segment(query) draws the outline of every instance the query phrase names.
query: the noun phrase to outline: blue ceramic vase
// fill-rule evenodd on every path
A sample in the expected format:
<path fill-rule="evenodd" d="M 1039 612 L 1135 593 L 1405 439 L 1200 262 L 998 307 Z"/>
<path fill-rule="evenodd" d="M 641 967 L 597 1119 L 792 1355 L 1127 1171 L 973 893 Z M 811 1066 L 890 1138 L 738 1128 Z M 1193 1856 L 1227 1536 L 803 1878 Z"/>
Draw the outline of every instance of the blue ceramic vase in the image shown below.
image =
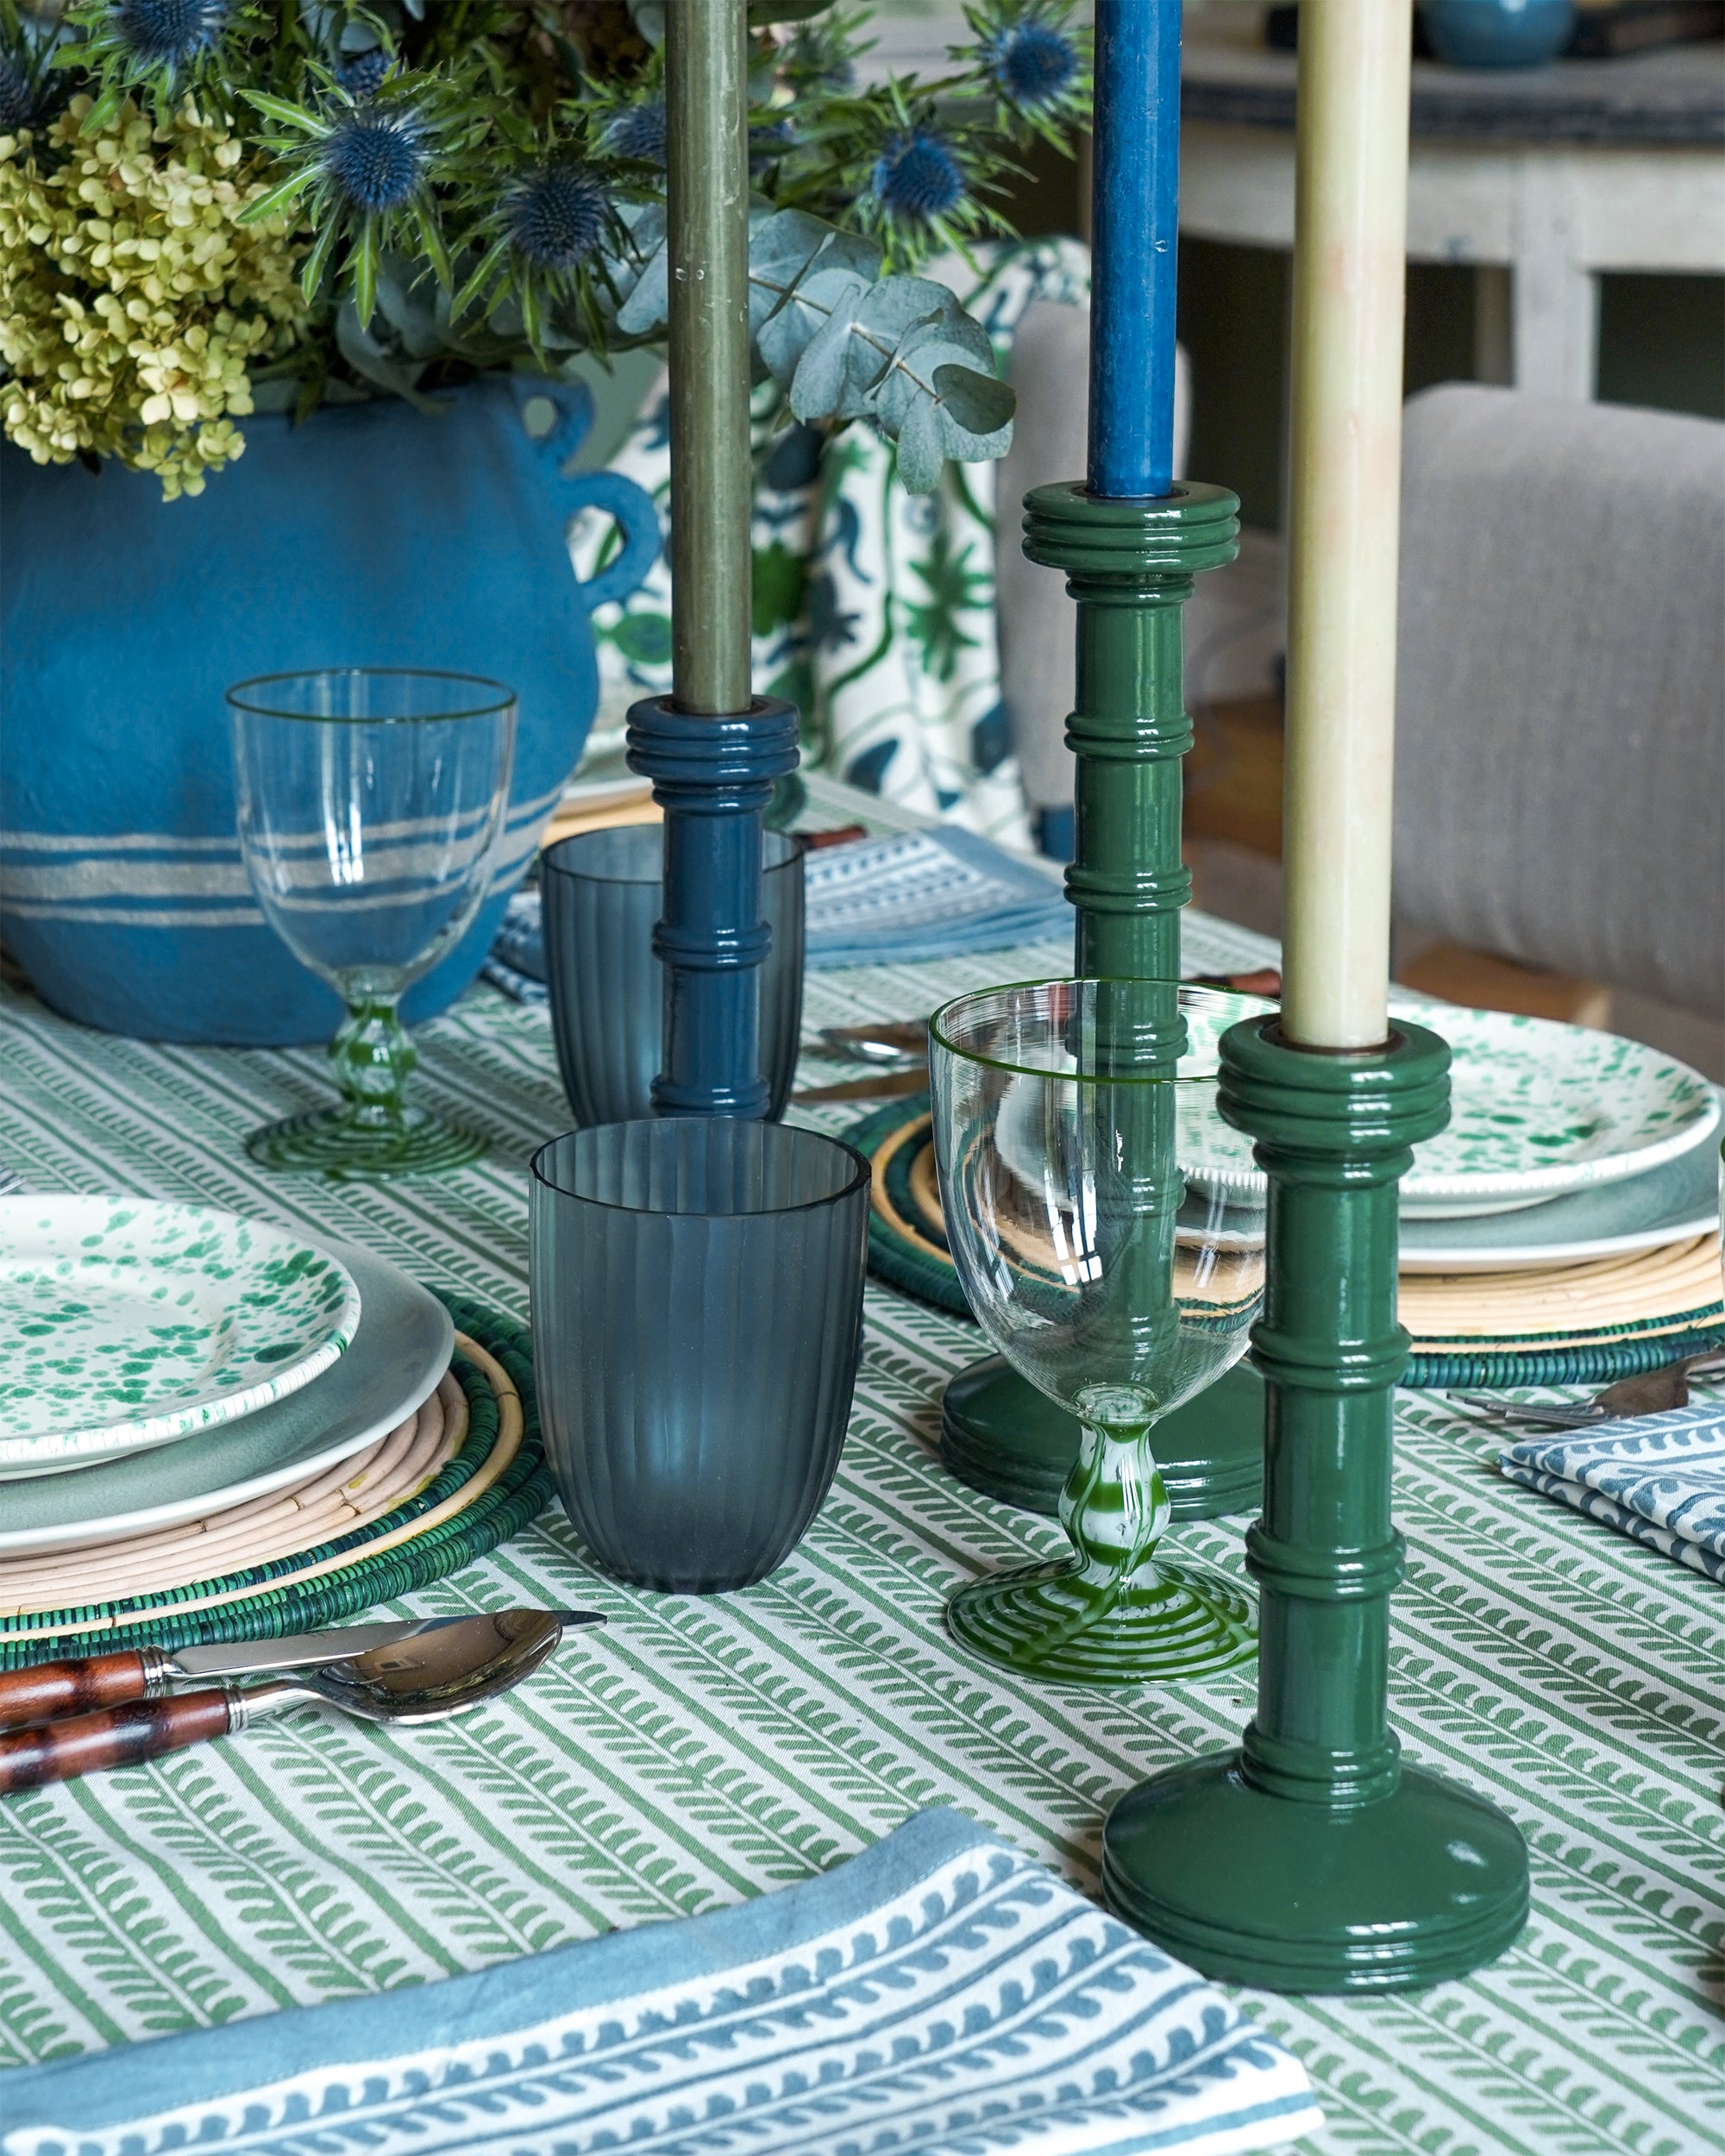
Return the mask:
<path fill-rule="evenodd" d="M 589 609 L 633 590 L 656 560 L 661 535 L 652 501 L 612 472 L 561 475 L 593 417 L 585 388 L 492 375 L 454 395 L 435 416 L 394 399 L 323 408 L 298 429 L 278 415 L 246 421 L 246 454 L 196 498 L 164 504 L 156 479 L 119 467 L 38 467 L 13 448 L 0 452 L 7 544 L 0 559 L 0 627 L 5 650 L 5 711 L 0 745 L 0 932 L 40 993 L 59 1011 L 95 1027 L 158 1040 L 267 1045 L 327 1042 L 342 1014 L 335 993 L 301 967 L 264 924 L 241 865 L 224 689 L 255 674 L 342 665 L 441 667 L 495 678 L 517 692 L 520 723 L 507 826 L 487 901 L 461 942 L 404 1000 L 410 1024 L 443 1008 L 476 974 L 504 906 L 582 749 L 597 704 L 597 669 Z M 564 542 L 569 519 L 584 506 L 615 516 L 623 543 L 599 575 L 579 584 Z M 556 423 L 536 439 L 522 416 L 532 398 L 549 399 Z"/>
<path fill-rule="evenodd" d="M 1440 59 L 1452 66 L 1474 68 L 1519 68 L 1544 65 L 1563 50 L 1572 34 L 1575 23 L 1573 0 L 1426 0 L 1421 12 L 1427 36 Z"/>

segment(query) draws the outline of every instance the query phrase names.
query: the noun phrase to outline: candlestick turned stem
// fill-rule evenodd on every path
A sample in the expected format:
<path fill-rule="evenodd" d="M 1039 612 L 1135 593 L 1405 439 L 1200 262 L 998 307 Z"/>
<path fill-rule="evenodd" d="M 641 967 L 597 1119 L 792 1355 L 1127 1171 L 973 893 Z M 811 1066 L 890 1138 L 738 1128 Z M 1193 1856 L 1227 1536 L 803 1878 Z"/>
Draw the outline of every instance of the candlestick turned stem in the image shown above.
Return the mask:
<path fill-rule="evenodd" d="M 1197 573 L 1233 561 L 1239 545 L 1238 498 L 1222 487 L 1177 483 L 1160 498 L 1102 499 L 1076 481 L 1038 487 L 1025 498 L 1025 549 L 1032 561 L 1064 570 L 1077 615 L 1076 696 L 1065 736 L 1075 755 L 1076 857 L 1066 873 L 1066 893 L 1076 910 L 1075 973 L 1078 977 L 1173 979 L 1180 973 L 1180 911 L 1190 899 L 1191 874 L 1182 861 L 1182 763 L 1195 739 L 1183 698 L 1182 615 Z M 1035 1391 L 995 1357 L 969 1366 L 948 1386 L 943 1402 L 942 1459 L 963 1480 L 1002 1500 L 1053 1514 L 1079 1451 L 1079 1424 Z M 1248 1507 L 1258 1497 L 1262 1464 L 1262 1387 L 1254 1371 L 1241 1366 L 1169 1416 L 1157 1428 L 1157 1455 L 1175 1519 L 1208 1516 Z"/>

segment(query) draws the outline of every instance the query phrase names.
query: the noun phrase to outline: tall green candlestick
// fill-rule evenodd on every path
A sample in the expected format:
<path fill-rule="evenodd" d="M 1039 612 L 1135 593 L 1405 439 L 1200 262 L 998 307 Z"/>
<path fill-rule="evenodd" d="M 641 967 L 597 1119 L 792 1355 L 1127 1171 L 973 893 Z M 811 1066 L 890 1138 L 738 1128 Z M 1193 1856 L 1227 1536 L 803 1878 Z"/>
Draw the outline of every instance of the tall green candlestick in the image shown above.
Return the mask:
<path fill-rule="evenodd" d="M 1182 862 L 1182 761 L 1194 743 L 1183 697 L 1182 613 L 1197 573 L 1230 563 L 1238 551 L 1238 498 L 1220 486 L 1179 482 L 1163 498 L 1103 498 L 1075 481 L 1036 488 L 1025 498 L 1025 550 L 1032 561 L 1064 571 L 1077 613 L 1076 697 L 1065 737 L 1075 754 L 1076 856 L 1066 874 L 1066 892 L 1076 910 L 1075 975 L 1083 977 L 1172 979 L 1180 973 L 1180 911 L 1189 900 L 1192 877 Z M 993 1357 L 970 1366 L 949 1385 L 943 1402 L 942 1458 L 963 1480 L 1003 1500 L 1052 1515 L 1079 1449 L 1079 1425 Z M 1243 1510 L 1256 1501 L 1261 1481 L 1262 1386 L 1255 1372 L 1242 1365 L 1157 1425 L 1157 1457 L 1176 1519 Z"/>
<path fill-rule="evenodd" d="M 1390 1594 L 1403 1573 L 1403 1544 L 1390 1519 L 1392 1390 L 1409 1344 L 1396 1318 L 1397 1188 L 1416 1144 L 1447 1120 L 1447 1047 L 1425 1029 L 1401 1024 L 1381 1050 L 1320 1054 L 1290 1046 L 1270 1018 L 1233 1027 L 1222 1042 L 1221 1114 L 1252 1137 L 1270 1181 L 1268 1295 L 1252 1347 L 1268 1388 L 1264 1515 L 1247 1535 L 1247 1565 L 1260 1587 L 1258 1711 L 1239 1749 L 1162 1771 L 1121 1799 L 1108 1819 L 1103 1845 L 1105 1894 L 1119 1913 L 1206 1974 L 1298 1993 L 1420 1988 L 1465 1974 L 1509 1946 L 1526 1921 L 1527 1858 L 1518 1830 L 1499 1808 L 1446 1777 L 1404 1765 L 1386 1713 Z"/>

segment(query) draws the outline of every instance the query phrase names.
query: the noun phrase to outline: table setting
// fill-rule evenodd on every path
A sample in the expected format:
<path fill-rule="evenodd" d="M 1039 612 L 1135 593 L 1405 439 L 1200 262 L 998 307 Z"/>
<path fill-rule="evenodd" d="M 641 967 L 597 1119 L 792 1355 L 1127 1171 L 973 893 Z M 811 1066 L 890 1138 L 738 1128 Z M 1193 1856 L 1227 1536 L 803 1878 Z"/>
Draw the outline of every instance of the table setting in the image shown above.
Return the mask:
<path fill-rule="evenodd" d="M 1408 36 L 1379 0 L 1312 0 L 1301 57 L 1308 163 L 1296 251 L 1287 936 L 1280 944 L 1194 912 L 1180 849 L 1182 605 L 1238 544 L 1235 497 L 1171 475 L 1180 37 L 1173 0 L 1101 0 L 1095 25 L 1096 254 L 1088 472 L 1027 497 L 1024 543 L 1077 606 L 1076 852 L 1061 887 L 1044 868 L 800 766 L 797 708 L 750 681 L 748 26 L 737 0 L 687 0 L 664 22 L 674 686 L 631 707 L 618 823 L 552 816 L 524 890 L 509 811 L 518 696 L 488 674 L 342 663 L 240 680 L 226 698 L 240 859 L 260 918 L 343 1012 L 329 1047 L 191 1046 L 88 1030 L 8 969 L 0 1106 L 0 2156 L 498 2149 L 1081 2151 L 1708 2149 L 1725 2121 L 1716 1981 L 1725 1426 L 1718 1091 L 1634 1041 L 1391 991 L 1386 807 L 1394 699 L 1395 501 L 1361 444 L 1397 441 Z M 983 417 L 941 314 L 900 323 L 902 459 L 940 466 L 940 398 Z M 501 924 L 483 979 L 409 1031 L 399 1006 L 487 920 Z"/>

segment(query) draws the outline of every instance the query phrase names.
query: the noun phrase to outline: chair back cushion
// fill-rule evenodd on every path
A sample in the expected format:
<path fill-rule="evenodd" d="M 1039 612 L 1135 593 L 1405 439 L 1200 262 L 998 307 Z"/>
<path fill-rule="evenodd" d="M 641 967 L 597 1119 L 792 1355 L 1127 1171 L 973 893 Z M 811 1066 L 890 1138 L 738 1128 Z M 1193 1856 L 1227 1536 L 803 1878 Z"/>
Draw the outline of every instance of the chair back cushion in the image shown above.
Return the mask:
<path fill-rule="evenodd" d="M 1500 389 L 1446 385 L 1409 400 L 1404 447 L 1396 800 L 1396 912 L 1421 927 L 1526 962 L 1564 969 L 1716 1017 L 1725 1012 L 1725 424 L 1624 407 L 1551 402 Z"/>

